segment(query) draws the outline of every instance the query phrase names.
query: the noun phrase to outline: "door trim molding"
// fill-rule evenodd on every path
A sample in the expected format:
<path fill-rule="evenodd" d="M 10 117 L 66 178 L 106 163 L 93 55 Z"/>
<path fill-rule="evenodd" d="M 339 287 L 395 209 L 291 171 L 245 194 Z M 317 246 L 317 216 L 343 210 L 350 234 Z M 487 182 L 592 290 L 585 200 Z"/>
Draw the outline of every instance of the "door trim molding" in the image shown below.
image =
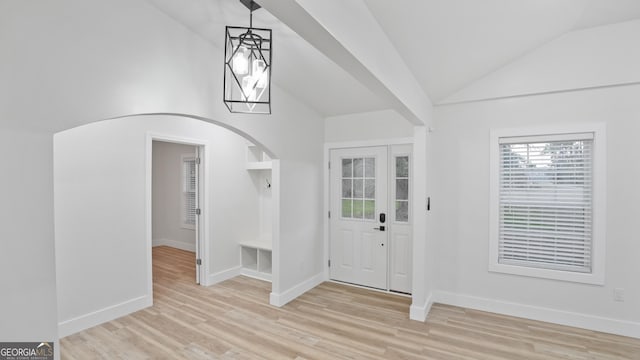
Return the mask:
<path fill-rule="evenodd" d="M 330 254 L 329 245 L 329 220 L 328 216 L 330 209 L 329 201 L 330 197 L 330 174 L 328 166 L 330 159 L 330 154 L 331 150 L 350 148 L 399 145 L 413 145 L 414 140 L 411 136 L 406 138 L 394 138 L 358 141 L 338 142 L 325 142 L 323 153 L 323 177 L 324 181 L 323 198 L 323 254 L 324 252 L 323 261 L 323 272 L 325 281 L 330 280 L 330 272 L 328 264 Z"/>
<path fill-rule="evenodd" d="M 150 131 L 146 133 L 145 176 L 145 232 L 147 255 L 147 295 L 153 297 L 152 249 L 153 244 L 152 239 L 152 169 L 153 141 L 158 141 L 182 144 L 200 147 L 200 157 L 202 161 L 204 171 L 200 171 L 200 185 L 203 190 L 199 193 L 200 199 L 199 203 L 204 216 L 201 216 L 198 222 L 200 228 L 199 235 L 196 246 L 200 245 L 200 257 L 202 260 L 202 266 L 200 266 L 200 285 L 207 286 L 209 281 L 208 276 L 210 267 L 209 258 L 209 242 L 203 239 L 209 239 L 209 229 L 210 225 L 209 216 L 206 215 L 209 208 L 209 196 L 207 196 L 210 192 L 208 178 L 209 180 L 210 172 L 209 166 L 204 165 L 209 157 L 210 146 L 210 142 L 205 139 L 192 138 L 177 136 L 172 134 L 158 133 Z"/>
<path fill-rule="evenodd" d="M 344 142 L 328 142 L 324 143 L 325 155 L 327 155 L 329 150 L 345 148 L 353 148 L 366 147 L 381 146 L 400 145 L 413 144 L 415 138 L 409 137 L 404 138 L 396 138 L 373 140 L 352 141 Z"/>

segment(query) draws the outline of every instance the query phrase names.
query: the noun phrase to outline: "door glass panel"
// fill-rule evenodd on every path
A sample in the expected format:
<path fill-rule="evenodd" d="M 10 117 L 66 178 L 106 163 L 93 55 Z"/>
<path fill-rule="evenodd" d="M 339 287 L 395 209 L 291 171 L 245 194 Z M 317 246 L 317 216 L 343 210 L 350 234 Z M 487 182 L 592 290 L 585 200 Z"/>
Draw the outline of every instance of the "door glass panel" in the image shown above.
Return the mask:
<path fill-rule="evenodd" d="M 408 201 L 396 201 L 396 221 L 401 222 L 407 222 L 408 220 Z"/>
<path fill-rule="evenodd" d="M 364 176 L 364 166 L 363 159 L 361 158 L 357 159 L 353 159 L 354 173 L 353 177 L 355 178 Z"/>
<path fill-rule="evenodd" d="M 346 218 L 350 218 L 352 215 L 352 200 L 350 199 L 343 199 L 342 202 L 342 217 Z"/>
<path fill-rule="evenodd" d="M 342 198 L 351 198 L 352 196 L 352 180 L 350 179 L 343 179 L 342 182 Z"/>
<path fill-rule="evenodd" d="M 348 178 L 352 177 L 352 159 L 342 159 L 342 174 L 343 178 Z"/>
<path fill-rule="evenodd" d="M 396 158 L 396 177 L 408 177 L 409 175 L 409 160 L 408 156 L 399 156 L 397 157 Z"/>
<path fill-rule="evenodd" d="M 341 181 L 342 209 L 342 218 L 375 220 L 375 197 L 376 193 L 375 174 L 376 158 L 371 157 L 369 158 L 354 158 L 342 159 L 342 177 Z"/>
<path fill-rule="evenodd" d="M 409 156 L 397 156 L 395 159 L 396 166 L 395 167 L 395 221 L 400 222 L 409 222 Z"/>
<path fill-rule="evenodd" d="M 364 209 L 362 200 L 354 200 L 353 203 L 353 218 L 363 218 Z"/>
<path fill-rule="evenodd" d="M 365 179 L 365 198 L 370 199 L 375 199 L 375 179 Z"/>
<path fill-rule="evenodd" d="M 364 194 L 363 183 L 363 179 L 354 179 L 354 184 L 353 197 L 356 198 L 363 198 Z"/>
<path fill-rule="evenodd" d="M 375 178 L 375 158 L 365 158 L 365 177 L 370 178 Z"/>
<path fill-rule="evenodd" d="M 408 200 L 408 179 L 396 179 L 396 199 L 399 200 Z"/>

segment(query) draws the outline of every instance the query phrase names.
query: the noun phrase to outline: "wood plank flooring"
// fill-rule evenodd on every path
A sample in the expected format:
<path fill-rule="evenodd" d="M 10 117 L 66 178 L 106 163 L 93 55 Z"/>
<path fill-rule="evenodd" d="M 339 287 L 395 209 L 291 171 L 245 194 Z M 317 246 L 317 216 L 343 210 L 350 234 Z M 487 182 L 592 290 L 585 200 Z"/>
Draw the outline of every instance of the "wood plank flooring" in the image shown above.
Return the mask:
<path fill-rule="evenodd" d="M 531 359 L 535 360 L 552 359 L 640 359 L 640 340 L 449 306 L 434 304 L 426 324 L 408 320 L 410 299 L 332 283 L 324 283 L 282 308 L 276 308 L 268 305 L 271 284 L 245 277 L 238 277 L 210 287 L 195 286 L 195 254 L 166 247 L 153 248 L 154 292 L 154 306 L 135 313 L 67 337 L 61 340 L 61 358 L 78 360 L 95 359 L 433 359 Z"/>

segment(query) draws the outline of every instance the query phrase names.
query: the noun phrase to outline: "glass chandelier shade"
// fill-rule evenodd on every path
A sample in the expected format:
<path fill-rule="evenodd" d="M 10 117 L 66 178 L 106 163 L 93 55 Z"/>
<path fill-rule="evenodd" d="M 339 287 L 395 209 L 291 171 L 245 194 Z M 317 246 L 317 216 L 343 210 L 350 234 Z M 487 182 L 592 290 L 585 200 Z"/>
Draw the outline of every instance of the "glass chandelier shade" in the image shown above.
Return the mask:
<path fill-rule="evenodd" d="M 272 33 L 271 29 L 252 28 L 252 9 L 251 7 L 250 27 L 226 26 L 225 37 L 224 95 L 224 103 L 232 113 L 248 113 L 271 114 L 271 83 Z"/>

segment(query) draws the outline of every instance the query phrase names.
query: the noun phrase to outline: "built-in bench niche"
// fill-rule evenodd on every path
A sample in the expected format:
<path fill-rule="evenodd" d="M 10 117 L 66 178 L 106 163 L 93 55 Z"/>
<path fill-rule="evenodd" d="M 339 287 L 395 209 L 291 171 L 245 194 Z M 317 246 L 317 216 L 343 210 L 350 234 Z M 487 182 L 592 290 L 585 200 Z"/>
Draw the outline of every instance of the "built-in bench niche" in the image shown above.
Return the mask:
<path fill-rule="evenodd" d="M 253 239 L 244 239 L 239 241 L 241 262 L 241 273 L 244 275 L 268 281 L 272 280 L 272 205 L 271 190 L 272 162 L 268 155 L 257 146 L 250 143 L 247 147 L 247 160 L 246 167 L 252 177 L 257 188 L 257 193 L 259 197 L 259 235 Z"/>
<path fill-rule="evenodd" d="M 272 267 L 272 251 L 270 244 L 248 241 L 240 243 L 241 251 L 242 274 L 264 280 L 271 281 Z"/>

